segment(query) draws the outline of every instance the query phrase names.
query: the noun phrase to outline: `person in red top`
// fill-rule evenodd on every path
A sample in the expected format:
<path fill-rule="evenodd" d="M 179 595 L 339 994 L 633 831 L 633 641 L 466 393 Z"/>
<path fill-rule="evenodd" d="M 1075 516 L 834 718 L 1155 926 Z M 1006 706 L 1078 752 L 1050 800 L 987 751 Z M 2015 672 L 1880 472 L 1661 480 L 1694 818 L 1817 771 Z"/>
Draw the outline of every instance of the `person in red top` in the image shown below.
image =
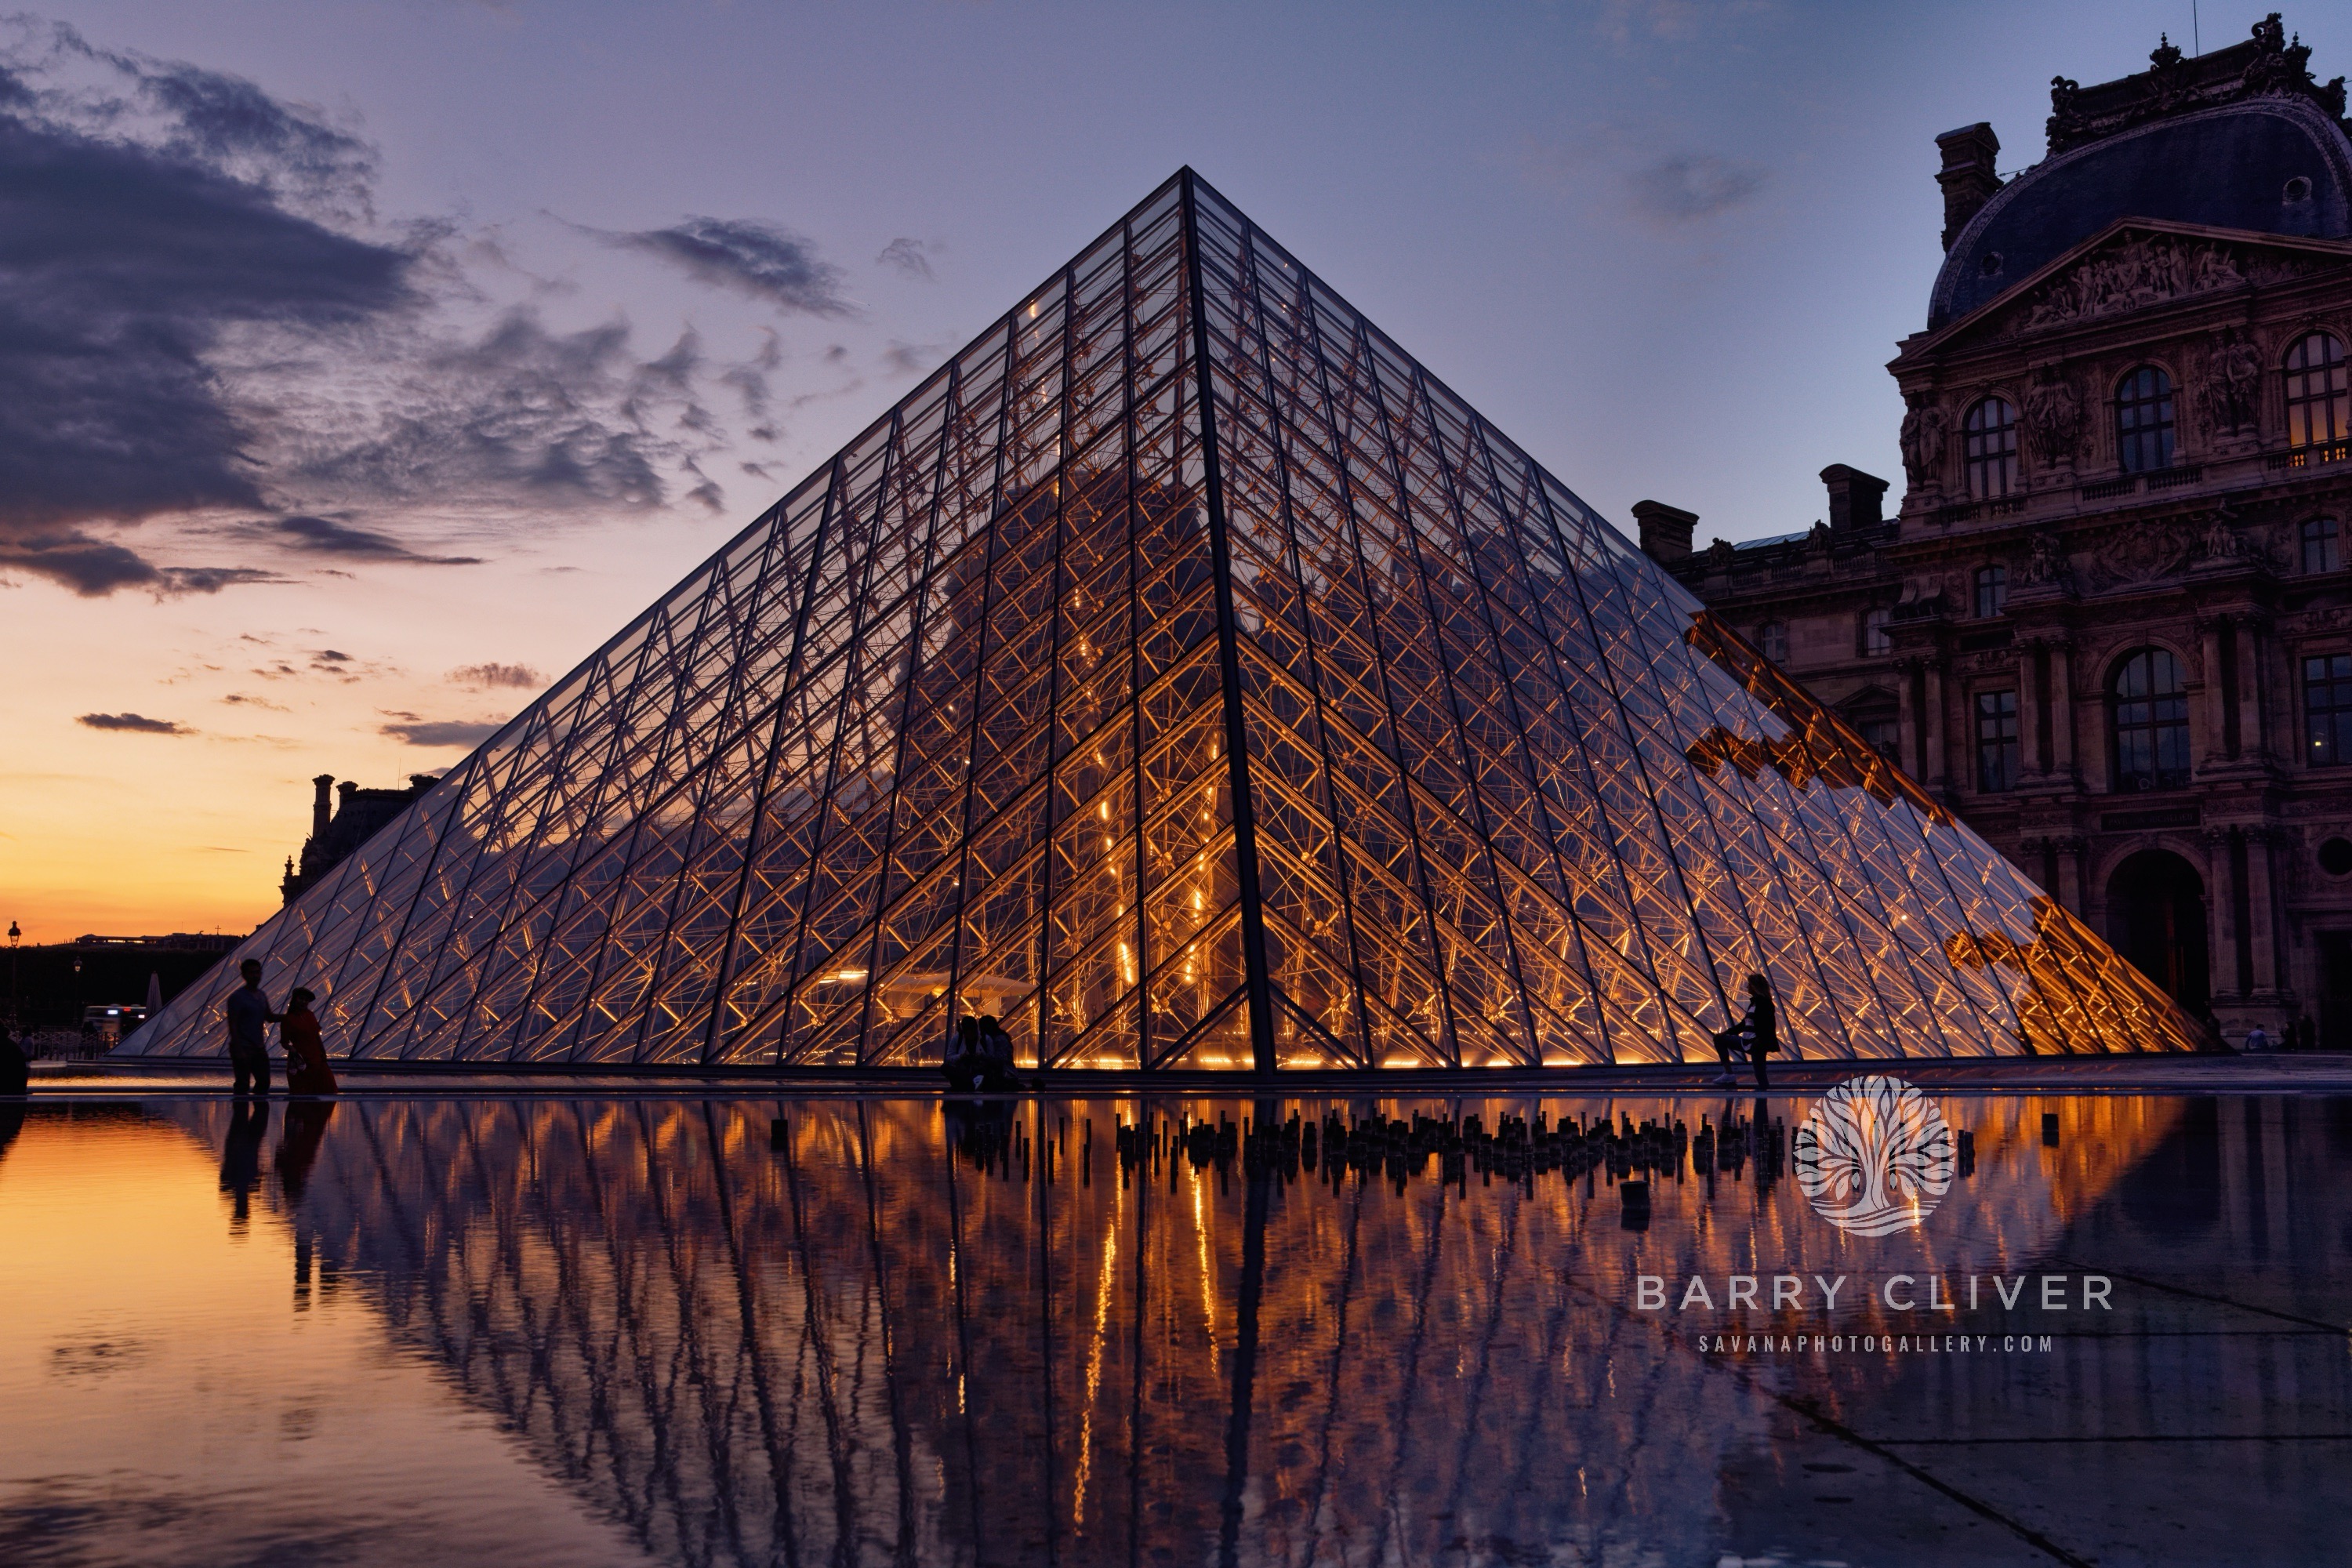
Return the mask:
<path fill-rule="evenodd" d="M 320 1022 L 310 1008 L 315 995 L 306 988 L 298 987 L 289 994 L 288 1010 L 281 1020 L 281 1038 L 289 1061 L 289 1092 L 297 1095 L 333 1095 L 339 1090 L 324 1050 Z"/>

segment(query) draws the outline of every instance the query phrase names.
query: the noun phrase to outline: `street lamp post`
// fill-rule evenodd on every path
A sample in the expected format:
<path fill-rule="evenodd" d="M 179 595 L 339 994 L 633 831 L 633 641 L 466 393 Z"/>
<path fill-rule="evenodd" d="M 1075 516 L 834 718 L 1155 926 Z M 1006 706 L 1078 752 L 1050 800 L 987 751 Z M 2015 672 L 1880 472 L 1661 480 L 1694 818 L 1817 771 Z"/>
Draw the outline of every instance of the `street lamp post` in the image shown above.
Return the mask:
<path fill-rule="evenodd" d="M 8 1022 L 12 1036 L 19 1030 L 18 945 L 21 939 L 20 925 L 12 918 L 7 932 L 10 954 L 11 981 Z"/>

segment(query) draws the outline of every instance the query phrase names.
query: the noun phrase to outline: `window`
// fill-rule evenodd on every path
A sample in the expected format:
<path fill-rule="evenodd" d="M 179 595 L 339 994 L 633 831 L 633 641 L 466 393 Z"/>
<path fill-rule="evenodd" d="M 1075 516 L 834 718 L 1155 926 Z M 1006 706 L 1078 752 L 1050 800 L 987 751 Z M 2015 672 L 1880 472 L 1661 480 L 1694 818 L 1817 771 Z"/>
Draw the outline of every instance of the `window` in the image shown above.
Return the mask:
<path fill-rule="evenodd" d="M 1867 656 L 1882 656 L 1892 652 L 1891 636 L 1888 629 L 1892 611 L 1885 606 L 1866 610 L 1863 621 L 1863 652 Z"/>
<path fill-rule="evenodd" d="M 1984 691 L 1976 696 L 1978 788 L 1986 793 L 2006 792 L 2015 787 L 2020 771 L 2020 738 L 2017 692 L 2013 690 Z"/>
<path fill-rule="evenodd" d="M 2020 486 L 2017 423 L 2013 406 L 2002 397 L 1987 397 L 1971 407 L 1965 423 L 1965 449 L 1969 493 L 1974 499 L 1991 499 L 2005 496 Z"/>
<path fill-rule="evenodd" d="M 2307 657 L 2304 661 L 2307 766 L 2332 766 L 2352 762 L 2352 653 Z"/>
<path fill-rule="evenodd" d="M 1788 657 L 1787 633 L 1784 622 L 1767 622 L 1759 630 L 1759 640 L 1760 649 L 1765 658 L 1776 664 L 1785 664 Z"/>
<path fill-rule="evenodd" d="M 1999 616 L 2004 612 L 2006 602 L 2007 574 L 2005 566 L 1997 564 L 1979 567 L 1975 574 L 1975 614 L 1979 619 Z"/>
<path fill-rule="evenodd" d="M 2306 521 L 2301 527 L 2302 560 L 2303 569 L 2307 574 L 2337 571 L 2341 564 L 2339 527 L 2332 518 Z"/>
<path fill-rule="evenodd" d="M 2290 445 L 2297 447 L 2326 444 L 2343 439 L 2352 431 L 2352 379 L 2348 379 L 2343 344 L 2330 333 L 2313 332 L 2299 340 L 2287 353 L 2284 375 L 2286 413 Z"/>
<path fill-rule="evenodd" d="M 1867 746 L 1899 767 L 1900 737 L 1899 703 L 1894 693 L 1873 687 L 1856 694 L 1841 706 L 1840 712 Z"/>
<path fill-rule="evenodd" d="M 2130 655 L 2117 667 L 2111 687 L 2112 735 L 2116 763 L 2116 788 L 2120 791 L 2185 788 L 2189 779 L 2189 740 L 2185 687 L 2178 660 L 2165 649 L 2147 648 Z"/>
<path fill-rule="evenodd" d="M 2126 375 L 2118 387 L 2116 405 L 2118 450 L 2124 471 L 2133 473 L 2163 469 L 2171 467 L 2175 437 L 2174 396 L 2171 380 L 2162 369 L 2144 365 Z"/>

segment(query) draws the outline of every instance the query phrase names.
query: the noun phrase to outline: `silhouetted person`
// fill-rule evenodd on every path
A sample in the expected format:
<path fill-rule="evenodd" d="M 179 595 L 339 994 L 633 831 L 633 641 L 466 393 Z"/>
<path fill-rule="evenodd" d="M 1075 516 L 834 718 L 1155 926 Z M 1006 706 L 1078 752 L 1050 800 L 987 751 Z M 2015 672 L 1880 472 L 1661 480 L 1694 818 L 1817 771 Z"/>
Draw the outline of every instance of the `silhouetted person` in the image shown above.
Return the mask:
<path fill-rule="evenodd" d="M 1024 1086 L 1014 1072 L 1014 1044 L 1009 1032 L 994 1015 L 982 1015 L 978 1023 L 979 1045 L 988 1075 L 987 1087 L 991 1092 L 1019 1092 Z"/>
<path fill-rule="evenodd" d="M 288 1091 L 295 1095 L 334 1095 L 339 1089 L 324 1051 L 320 1026 L 310 1005 L 315 994 L 306 988 L 297 987 L 291 992 L 281 1026 L 281 1038 L 288 1058 Z"/>
<path fill-rule="evenodd" d="M 1713 1043 L 1718 1058 L 1719 1071 L 1713 1082 L 1718 1086 L 1733 1086 L 1737 1081 L 1731 1065 L 1735 1052 L 1745 1049 L 1744 1024 L 1735 1023 L 1713 1035 Z"/>
<path fill-rule="evenodd" d="M 2270 1037 L 2260 1024 L 2256 1023 L 2249 1027 L 2242 1039 L 2242 1050 L 2248 1053 L 2265 1053 L 2273 1048 Z"/>
<path fill-rule="evenodd" d="M 269 1124 L 269 1110 L 266 1100 L 247 1099 L 234 1102 L 225 1143 L 219 1179 L 220 1190 L 233 1196 L 232 1232 L 242 1230 L 249 1219 L 249 1198 L 260 1182 L 260 1153 Z"/>
<path fill-rule="evenodd" d="M 1745 1024 L 1750 1056 L 1759 1092 L 1769 1089 L 1766 1058 L 1779 1049 L 1775 1012 L 1769 979 L 1759 973 L 1751 973 L 1746 982 L 1750 1004 Z"/>
<path fill-rule="evenodd" d="M 986 1074 L 979 1040 L 979 1019 L 967 1015 L 960 1020 L 955 1033 L 951 1034 L 942 1069 L 951 1089 L 970 1092 L 977 1090 Z"/>
<path fill-rule="evenodd" d="M 13 1034 L 5 1028 L 0 1028 L 0 1097 L 21 1097 L 28 1093 L 29 1075 L 29 1062 Z"/>
<path fill-rule="evenodd" d="M 248 958 L 240 967 L 244 983 L 240 988 L 231 993 L 223 1008 L 227 1028 L 227 1046 L 234 1073 L 233 1094 L 268 1094 L 270 1071 L 265 1032 L 267 1023 L 281 1021 L 281 1016 L 272 1011 L 259 985 L 263 964 Z"/>

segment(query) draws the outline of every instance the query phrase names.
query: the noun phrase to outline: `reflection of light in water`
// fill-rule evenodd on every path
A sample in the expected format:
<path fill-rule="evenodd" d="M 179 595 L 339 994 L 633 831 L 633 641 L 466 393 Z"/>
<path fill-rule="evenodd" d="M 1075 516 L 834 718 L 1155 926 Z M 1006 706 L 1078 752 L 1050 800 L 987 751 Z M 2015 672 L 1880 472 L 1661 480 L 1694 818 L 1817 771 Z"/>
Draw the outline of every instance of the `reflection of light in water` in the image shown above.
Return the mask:
<path fill-rule="evenodd" d="M 1633 1274 L 2018 1270 L 2047 1255 L 2179 1115 L 2169 1101 L 1943 1099 L 1948 1118 L 1976 1131 L 1978 1165 L 1916 1233 L 1857 1243 L 1818 1219 L 1790 1181 L 1660 1179 L 1649 1231 L 1626 1231 L 1607 1173 L 1442 1190 L 1435 1181 L 1302 1175 L 1268 1196 L 1263 1295 L 1254 1324 L 1241 1318 L 1245 1176 L 1149 1166 L 1123 1180 L 1107 1141 L 1083 1186 L 1077 1139 L 1056 1183 L 950 1165 L 937 1102 L 814 1102 L 791 1107 L 792 1156 L 768 1151 L 765 1108 L 702 1102 L 352 1100 L 336 1114 L 299 1219 L 322 1256 L 365 1278 L 390 1334 L 425 1355 L 569 1485 L 665 1563 L 765 1562 L 788 1537 L 805 1559 L 895 1556 L 927 1563 L 1057 1553 L 1066 1563 L 1203 1554 L 1218 1534 L 1240 1336 L 1254 1332 L 1258 1363 L 1244 1433 L 1244 1561 L 1352 1562 L 1373 1534 L 1394 1561 L 1442 1558 L 1454 1537 L 1697 1558 L 1711 1546 L 1709 1509 L 1672 1507 L 1766 1432 L 1766 1394 L 1672 1343 L 1658 1321 L 1628 1311 Z M 1383 1116 L 1439 1113 L 1668 1116 L 1672 1101 L 1383 1100 Z M 1216 1121 L 1215 1101 L 1070 1103 L 1069 1121 Z M 1863 1364 L 1838 1370 L 1838 1397 L 1867 1407 L 1899 1374 Z M 1848 1291 L 1838 1328 L 1890 1327 Z M 2060 1146 L 2040 1144 L 2042 1110 L 2061 1113 Z M 1029 1168 L 1044 1170 L 1042 1120 Z"/>

